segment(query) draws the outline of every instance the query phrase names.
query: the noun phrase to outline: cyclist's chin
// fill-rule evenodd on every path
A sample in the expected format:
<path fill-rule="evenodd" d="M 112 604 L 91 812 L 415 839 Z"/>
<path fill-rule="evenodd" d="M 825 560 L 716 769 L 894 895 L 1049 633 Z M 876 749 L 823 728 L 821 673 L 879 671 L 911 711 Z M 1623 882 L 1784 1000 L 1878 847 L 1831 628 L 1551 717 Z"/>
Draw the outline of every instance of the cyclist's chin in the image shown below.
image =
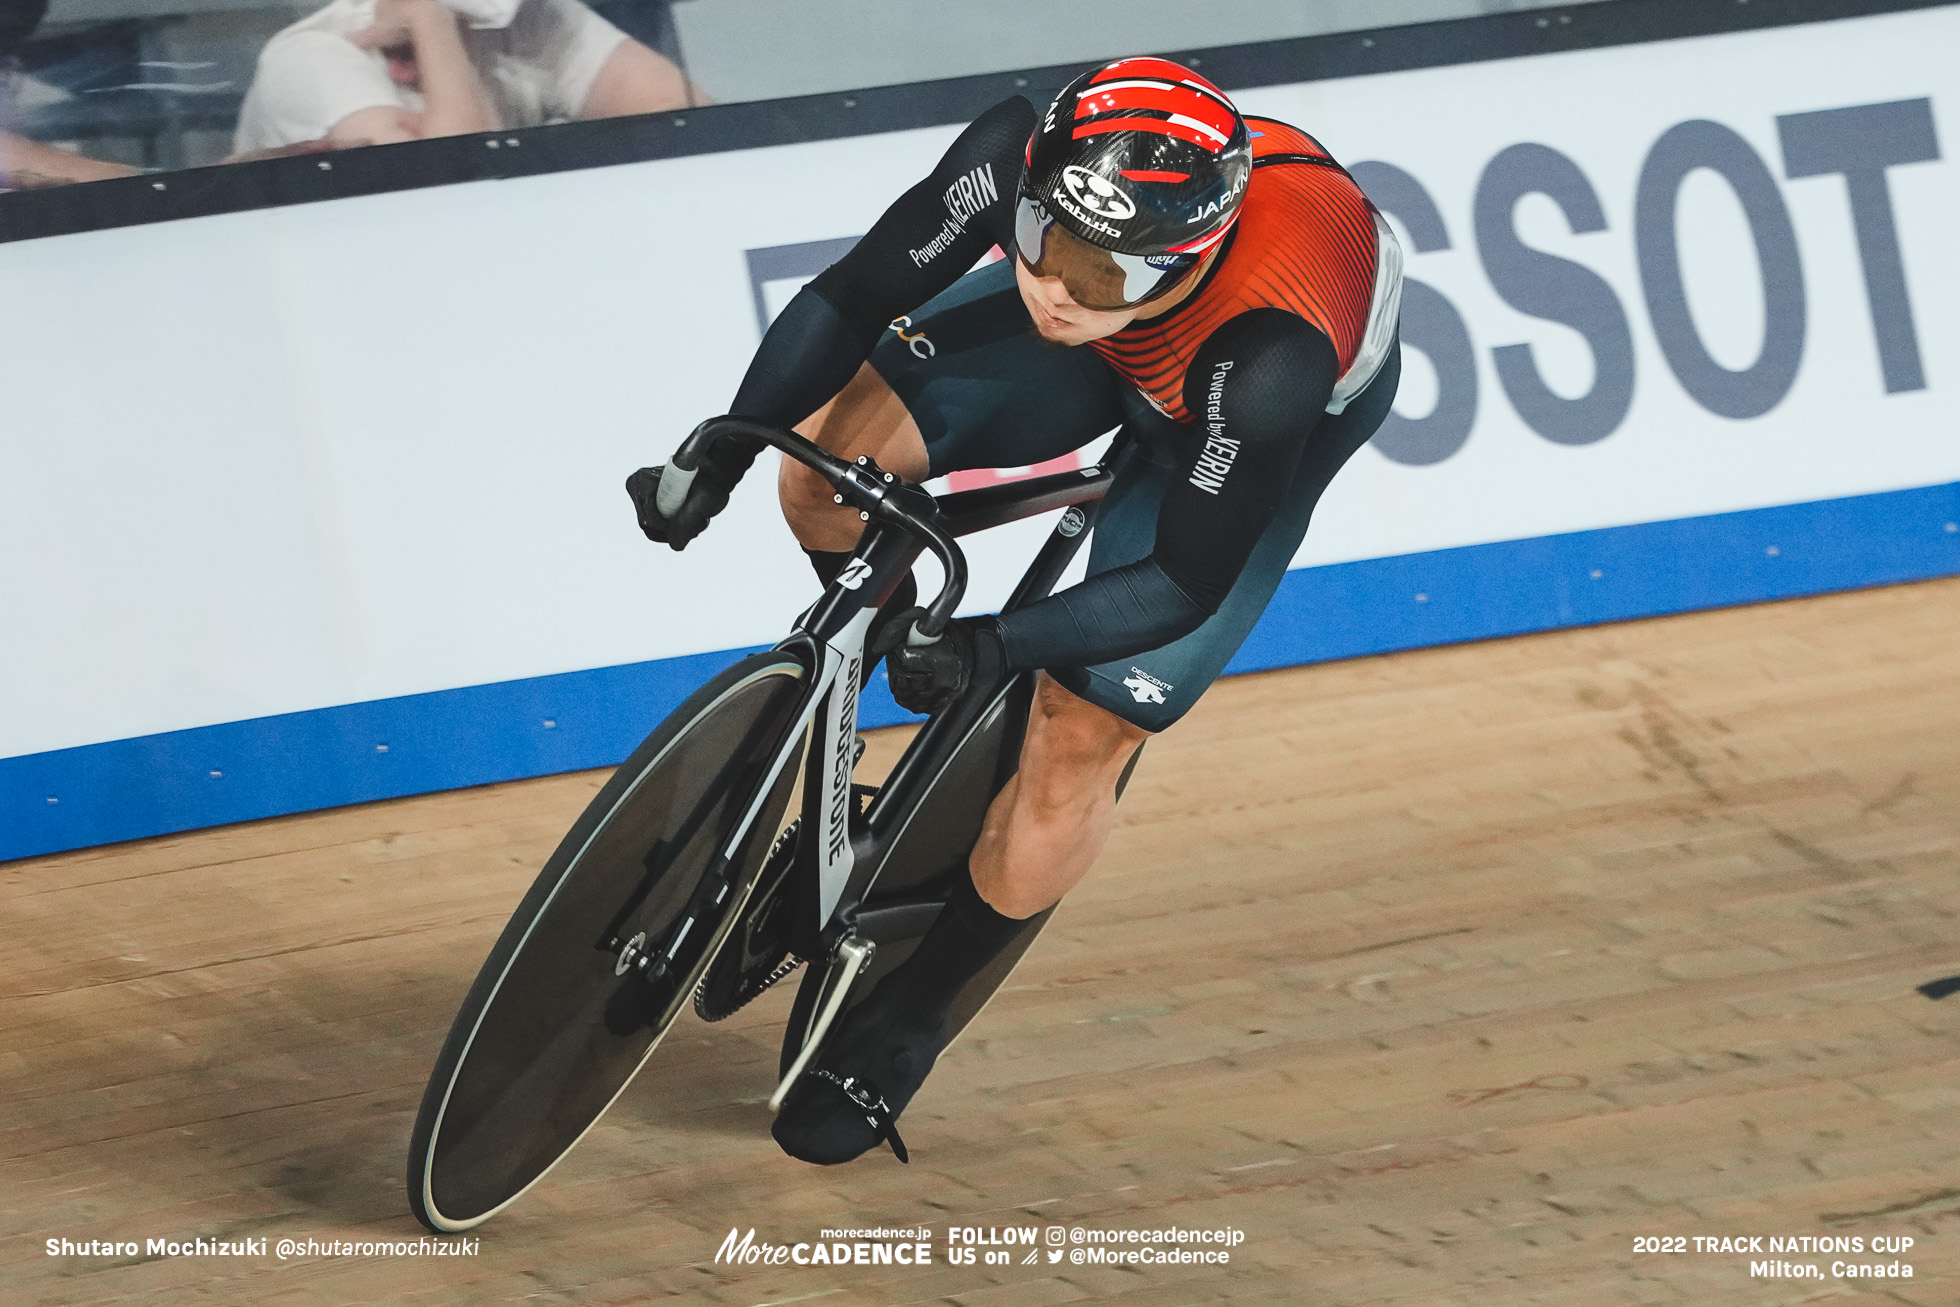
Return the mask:
<path fill-rule="evenodd" d="M 1121 330 L 1128 320 L 1122 315 L 1091 313 L 1082 318 L 1060 318 L 1030 306 L 1029 311 L 1033 330 L 1044 343 L 1060 347 L 1072 347 L 1108 337 Z"/>

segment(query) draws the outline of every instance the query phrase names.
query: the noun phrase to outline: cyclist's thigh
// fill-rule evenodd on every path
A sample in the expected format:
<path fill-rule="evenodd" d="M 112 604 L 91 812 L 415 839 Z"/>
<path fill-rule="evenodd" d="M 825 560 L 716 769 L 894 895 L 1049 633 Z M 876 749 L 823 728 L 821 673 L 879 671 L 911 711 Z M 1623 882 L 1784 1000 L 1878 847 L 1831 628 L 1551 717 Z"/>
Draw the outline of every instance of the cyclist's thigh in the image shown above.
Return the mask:
<path fill-rule="evenodd" d="M 924 443 L 908 411 L 869 363 L 861 366 L 842 390 L 794 429 L 829 452 L 849 461 L 861 455 L 875 459 L 883 468 L 915 482 L 925 480 L 927 460 Z M 827 500 L 832 490 L 820 474 L 791 458 L 781 463 L 781 478 L 786 488 L 800 481 L 804 491 Z"/>
<path fill-rule="evenodd" d="M 1011 262 L 1005 259 L 970 273 L 914 313 L 892 324 L 869 360 L 911 414 L 926 444 L 932 476 L 965 469 L 1028 466 L 1079 448 L 1124 420 L 1114 377 L 1092 348 L 1052 346 L 1036 336 L 1015 285 Z"/>
<path fill-rule="evenodd" d="M 1048 669 L 1065 688 L 1143 729 L 1160 732 L 1180 718 L 1222 672 L 1253 629 L 1277 589 L 1306 532 L 1315 505 L 1339 469 L 1367 441 L 1388 414 L 1400 378 L 1400 350 L 1392 351 L 1375 380 L 1338 415 L 1324 415 L 1312 433 L 1308 450 L 1279 511 L 1217 613 L 1191 634 L 1157 650 L 1093 667 Z M 1144 437 L 1124 462 L 1096 521 L 1088 571 L 1092 575 L 1148 557 L 1154 545 L 1157 515 L 1163 493 L 1182 469 L 1182 458 L 1173 459 L 1163 440 Z"/>

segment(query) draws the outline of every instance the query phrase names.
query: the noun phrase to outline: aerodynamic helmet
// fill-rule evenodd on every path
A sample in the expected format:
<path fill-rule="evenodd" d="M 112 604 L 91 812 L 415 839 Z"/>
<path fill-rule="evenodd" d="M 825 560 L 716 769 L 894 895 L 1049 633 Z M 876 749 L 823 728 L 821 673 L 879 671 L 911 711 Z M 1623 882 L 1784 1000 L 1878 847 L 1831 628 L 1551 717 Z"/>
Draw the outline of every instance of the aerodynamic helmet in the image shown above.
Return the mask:
<path fill-rule="evenodd" d="M 1071 268 L 1071 295 L 1087 308 L 1114 309 L 1135 306 L 1170 290 L 1232 229 L 1251 174 L 1251 133 L 1227 95 L 1183 65 L 1156 58 L 1128 58 L 1079 76 L 1056 96 L 1030 140 L 1016 213 L 1016 242 L 1020 257 L 1040 274 L 1062 254 L 1049 248 L 1051 234 L 1059 228 Z"/>

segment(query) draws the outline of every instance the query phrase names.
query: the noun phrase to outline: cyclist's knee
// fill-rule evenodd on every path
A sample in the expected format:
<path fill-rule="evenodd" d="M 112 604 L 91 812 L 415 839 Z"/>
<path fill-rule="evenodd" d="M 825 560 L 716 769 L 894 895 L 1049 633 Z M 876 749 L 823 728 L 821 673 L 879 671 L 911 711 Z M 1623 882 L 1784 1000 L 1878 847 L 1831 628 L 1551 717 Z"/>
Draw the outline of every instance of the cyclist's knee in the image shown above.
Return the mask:
<path fill-rule="evenodd" d="M 793 459 L 782 459 L 778 480 L 779 501 L 786 520 L 799 539 L 817 524 L 838 515 L 831 486 L 813 469 Z"/>
<path fill-rule="evenodd" d="M 914 484 L 927 478 L 929 460 L 924 441 L 908 410 L 877 371 L 867 364 L 861 367 L 844 389 L 795 428 L 796 432 L 846 461 L 862 455 L 876 459 L 883 468 Z M 779 476 L 779 501 L 792 530 L 807 547 L 846 548 L 858 535 L 857 513 L 834 503 L 834 491 L 821 475 L 799 461 L 784 459 Z"/>
<path fill-rule="evenodd" d="M 1113 788 L 1115 774 L 1149 733 L 1079 697 L 1044 675 L 1039 680 L 1022 760 L 1023 786 L 1028 798 L 1044 806 L 1065 807 L 1106 797 L 1104 792 Z"/>

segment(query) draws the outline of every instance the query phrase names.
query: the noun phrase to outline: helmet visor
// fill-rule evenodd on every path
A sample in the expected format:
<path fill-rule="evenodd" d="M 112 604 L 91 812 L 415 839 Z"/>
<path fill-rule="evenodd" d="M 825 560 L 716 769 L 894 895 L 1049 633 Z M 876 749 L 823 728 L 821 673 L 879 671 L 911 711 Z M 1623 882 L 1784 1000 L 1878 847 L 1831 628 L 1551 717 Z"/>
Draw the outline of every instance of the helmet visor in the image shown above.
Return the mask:
<path fill-rule="evenodd" d="M 1024 193 L 1017 203 L 1015 229 L 1017 255 L 1037 277 L 1059 277 L 1075 304 L 1094 311 L 1117 311 L 1138 306 L 1171 291 L 1200 260 L 1200 254 L 1131 255 L 1103 249 L 1081 240 L 1059 226 L 1043 204 Z"/>

